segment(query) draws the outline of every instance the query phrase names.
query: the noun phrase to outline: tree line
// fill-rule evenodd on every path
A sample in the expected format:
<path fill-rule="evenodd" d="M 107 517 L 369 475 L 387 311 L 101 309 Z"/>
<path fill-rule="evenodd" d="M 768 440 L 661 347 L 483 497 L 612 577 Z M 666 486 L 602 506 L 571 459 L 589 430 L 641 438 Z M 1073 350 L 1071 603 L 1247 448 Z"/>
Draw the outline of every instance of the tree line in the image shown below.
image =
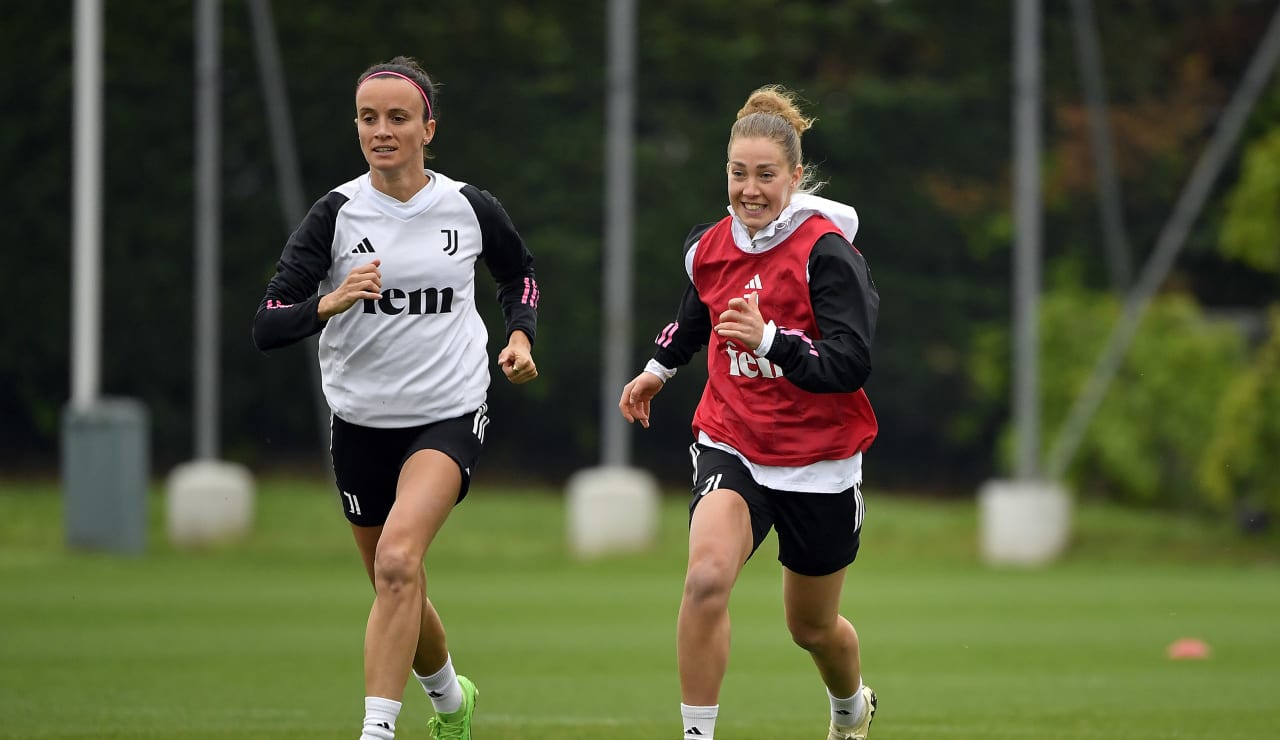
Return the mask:
<path fill-rule="evenodd" d="M 690 227 L 725 214 L 724 150 L 737 107 L 761 84 L 781 83 L 799 92 L 817 123 L 804 139 L 806 159 L 827 183 L 824 195 L 855 205 L 862 220 L 856 245 L 867 257 L 882 300 L 868 392 L 882 424 L 868 463 L 869 486 L 963 494 L 1007 468 L 1011 243 L 1011 4 L 1005 0 L 779 3 L 756 0 L 711 0 L 682 4 L 639 4 L 637 56 L 634 363 L 641 368 L 656 332 L 672 318 L 685 281 L 679 248 Z M 399 53 L 415 56 L 441 84 L 432 167 L 495 193 L 534 252 L 542 293 L 536 383 L 515 390 L 495 381 L 486 468 L 492 479 L 552 483 L 598 460 L 606 61 L 604 3 L 443 0 L 426 6 L 376 1 L 361 5 L 275 3 L 275 17 L 306 198 L 313 200 L 366 169 L 354 136 L 352 93 L 360 70 Z M 157 472 L 192 456 L 194 19 L 188 2 L 106 4 L 103 391 L 147 403 Z M 1273 76 L 1161 295 L 1134 351 L 1071 473 L 1087 490 L 1142 500 L 1182 469 L 1169 461 L 1222 414 L 1224 390 L 1249 373 L 1274 330 L 1264 319 L 1278 292 L 1280 84 Z M 68 5 L 12 7 L 0 32 L 7 53 L 6 116 L 0 123 L 12 273 L 0 371 L 0 457 L 7 472 L 56 469 L 61 412 L 69 395 L 72 24 Z M 305 346 L 260 355 L 249 340 L 250 322 L 289 230 L 277 198 L 272 142 L 246 5 L 222 4 L 222 456 L 261 470 L 320 467 L 323 458 Z M 1096 11 L 1124 216 L 1135 269 L 1146 257 L 1278 3 L 1207 0 L 1197 3 L 1098 3 Z M 1088 125 L 1068 3 L 1044 4 L 1044 138 L 1045 438 L 1056 430 L 1120 305 L 1103 250 Z M 697 359 L 659 397 L 651 430 L 633 433 L 633 460 L 676 486 L 687 476 L 688 423 L 705 377 Z M 1146 429 L 1170 434 L 1140 445 L 1114 431 L 1137 396 Z M 1166 425 L 1159 412 L 1178 397 L 1203 399 Z M 1207 370 L 1184 359 L 1211 348 L 1221 362 Z M 487 301 L 490 328 L 501 327 L 495 302 Z"/>

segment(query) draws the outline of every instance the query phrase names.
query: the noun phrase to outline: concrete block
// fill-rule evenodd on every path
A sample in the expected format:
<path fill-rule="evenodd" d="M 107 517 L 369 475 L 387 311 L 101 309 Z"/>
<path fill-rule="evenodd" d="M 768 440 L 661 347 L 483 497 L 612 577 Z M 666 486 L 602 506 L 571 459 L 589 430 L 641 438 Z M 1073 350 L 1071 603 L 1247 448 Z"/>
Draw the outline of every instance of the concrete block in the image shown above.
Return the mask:
<path fill-rule="evenodd" d="M 571 476 L 567 488 L 567 530 L 570 548 L 577 556 L 592 557 L 610 553 L 643 550 L 653 544 L 657 534 L 660 503 L 660 493 L 655 479 L 646 471 L 622 466 L 603 466 L 580 471 Z"/>
<path fill-rule="evenodd" d="M 146 548 L 150 453 L 149 446 L 149 420 L 146 407 L 139 401 L 122 397 L 97 400 L 83 408 L 68 406 L 63 412 L 61 474 L 63 492 L 66 542 L 70 548 L 139 554 Z"/>
<path fill-rule="evenodd" d="M 196 548 L 240 539 L 248 535 L 253 525 L 255 489 L 251 474 L 242 465 L 218 460 L 198 460 L 179 465 L 169 475 L 166 491 L 166 525 L 169 541 L 179 548 Z"/>
<path fill-rule="evenodd" d="M 988 564 L 1034 566 L 1050 562 L 1062 555 L 1068 545 L 1072 515 L 1071 498 L 1063 486 L 1055 482 L 1035 480 L 995 480 L 985 483 L 979 494 L 981 555 Z"/>

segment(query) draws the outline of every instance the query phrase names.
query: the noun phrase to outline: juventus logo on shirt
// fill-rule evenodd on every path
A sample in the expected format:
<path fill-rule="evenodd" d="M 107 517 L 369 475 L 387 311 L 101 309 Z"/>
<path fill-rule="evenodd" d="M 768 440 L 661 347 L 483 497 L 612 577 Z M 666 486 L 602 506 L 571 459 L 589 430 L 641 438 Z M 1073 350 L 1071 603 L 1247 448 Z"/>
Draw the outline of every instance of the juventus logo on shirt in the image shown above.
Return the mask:
<path fill-rule="evenodd" d="M 442 250 L 451 257 L 458 252 L 458 231 L 455 229 L 440 229 L 441 233 L 445 234 L 446 238 L 446 243 Z"/>

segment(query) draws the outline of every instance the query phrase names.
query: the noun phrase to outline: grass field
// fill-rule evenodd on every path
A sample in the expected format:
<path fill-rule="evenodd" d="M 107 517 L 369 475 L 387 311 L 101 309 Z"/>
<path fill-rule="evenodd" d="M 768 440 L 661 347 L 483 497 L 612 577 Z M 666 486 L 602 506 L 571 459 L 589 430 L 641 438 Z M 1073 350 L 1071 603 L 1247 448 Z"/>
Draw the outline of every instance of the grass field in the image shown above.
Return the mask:
<path fill-rule="evenodd" d="M 1080 510 L 1071 555 L 1052 567 L 1031 571 L 985 568 L 976 561 L 976 507 L 870 494 L 863 549 L 845 590 L 844 609 L 862 633 L 866 676 L 881 698 L 873 739 L 1270 738 L 1280 729 L 1280 563 L 1274 543 L 1250 541 L 1191 522 L 1094 507 Z M 62 513 L 56 485 L 35 492 L 0 486 L 0 738 L 249 738 L 271 740 L 357 737 L 362 708 L 361 643 L 371 593 L 340 515 L 324 486 L 270 481 L 260 487 L 255 532 L 244 544 L 196 553 L 175 551 L 164 542 L 159 495 L 152 500 L 152 545 L 142 558 L 68 552 L 63 544 Z M 651 552 L 580 563 L 566 553 L 562 499 L 550 492 L 515 495 L 478 489 L 455 514 L 430 555 L 430 590 L 446 621 L 455 662 L 481 689 L 475 737 L 520 740 L 563 738 L 674 739 L 680 735 L 673 628 L 683 572 L 684 501 L 673 496 L 664 503 L 660 542 Z M 717 728 L 720 740 L 812 739 L 825 738 L 826 698 L 808 657 L 790 643 L 782 618 L 776 548 L 771 539 L 748 565 L 733 598 L 734 645 Z M 398 738 L 424 738 L 430 704 L 412 685 L 399 724 Z M 1182 635 L 1203 638 L 1213 647 L 1208 660 L 1171 661 L 1164 648 Z"/>

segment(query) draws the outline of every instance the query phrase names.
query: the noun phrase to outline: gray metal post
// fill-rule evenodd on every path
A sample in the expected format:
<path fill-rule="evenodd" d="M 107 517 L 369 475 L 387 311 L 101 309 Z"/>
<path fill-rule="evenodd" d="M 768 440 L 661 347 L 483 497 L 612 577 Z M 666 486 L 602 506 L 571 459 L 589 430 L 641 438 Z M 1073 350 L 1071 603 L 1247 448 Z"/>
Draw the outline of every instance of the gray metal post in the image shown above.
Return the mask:
<path fill-rule="evenodd" d="M 606 465 L 628 465 L 630 456 L 629 429 L 617 410 L 617 400 L 628 378 L 631 338 L 633 231 L 633 169 L 636 0 L 610 0 L 608 7 L 608 46 L 606 174 L 606 229 L 603 291 L 604 321 L 602 337 L 604 369 L 601 388 L 601 418 L 602 462 Z"/>
<path fill-rule="evenodd" d="M 196 39 L 196 160 L 195 164 L 196 190 L 194 368 L 195 384 L 194 413 L 196 458 L 206 460 L 216 459 L 219 454 L 219 354 L 220 214 L 220 97 L 221 93 L 220 56 L 220 0 L 197 0 L 195 33 Z"/>
<path fill-rule="evenodd" d="M 1014 375 L 1013 404 L 1017 450 L 1015 471 L 1017 479 L 1037 478 L 1039 453 L 1038 334 L 1042 214 L 1040 174 L 1041 139 L 1041 10 L 1039 0 L 1015 0 L 1014 25 L 1014 152 L 1013 203 L 1015 227 L 1013 302 Z"/>
<path fill-rule="evenodd" d="M 100 391 L 101 345 L 101 293 L 102 93 L 102 44 L 103 26 L 101 0 L 76 0 L 74 24 L 74 185 L 72 303 L 72 407 L 85 409 L 96 400 Z"/>
<path fill-rule="evenodd" d="M 259 69 L 259 79 L 263 87 L 264 102 L 272 135 L 272 152 L 277 176 L 276 183 L 286 230 L 292 232 L 306 214 L 306 205 L 301 184 L 300 167 L 293 134 L 289 100 L 273 18 L 270 0 L 249 0 L 250 19 Z"/>
<path fill-rule="evenodd" d="M 297 155 L 288 95 L 273 18 L 270 0 L 249 0 L 251 23 L 264 99 L 271 134 L 272 152 L 275 162 L 277 186 L 286 234 L 292 232 L 305 216 L 306 210 L 299 159 Z M 304 341 L 313 359 L 309 363 L 316 428 L 325 459 L 324 469 L 329 471 L 328 454 L 330 422 L 330 410 L 323 394 L 319 364 L 315 358 L 318 348 L 318 338 L 313 336 Z"/>
<path fill-rule="evenodd" d="M 1084 94 L 1088 108 L 1093 160 L 1096 174 L 1098 205 L 1102 223 L 1103 239 L 1112 287 L 1118 294 L 1127 290 L 1131 278 L 1131 251 L 1124 222 L 1120 188 L 1114 165 L 1115 155 L 1107 113 L 1106 96 L 1100 49 L 1092 0 L 1072 0 L 1072 9 L 1077 65 L 1080 70 Z"/>
<path fill-rule="evenodd" d="M 102 207 L 102 112 L 103 16 L 101 0 L 76 0 L 74 7 L 74 141 L 72 315 L 72 398 L 62 415 L 61 466 L 66 542 L 73 547 L 138 553 L 145 549 L 149 460 L 146 410 L 140 402 L 124 399 L 100 400 L 101 353 Z"/>

